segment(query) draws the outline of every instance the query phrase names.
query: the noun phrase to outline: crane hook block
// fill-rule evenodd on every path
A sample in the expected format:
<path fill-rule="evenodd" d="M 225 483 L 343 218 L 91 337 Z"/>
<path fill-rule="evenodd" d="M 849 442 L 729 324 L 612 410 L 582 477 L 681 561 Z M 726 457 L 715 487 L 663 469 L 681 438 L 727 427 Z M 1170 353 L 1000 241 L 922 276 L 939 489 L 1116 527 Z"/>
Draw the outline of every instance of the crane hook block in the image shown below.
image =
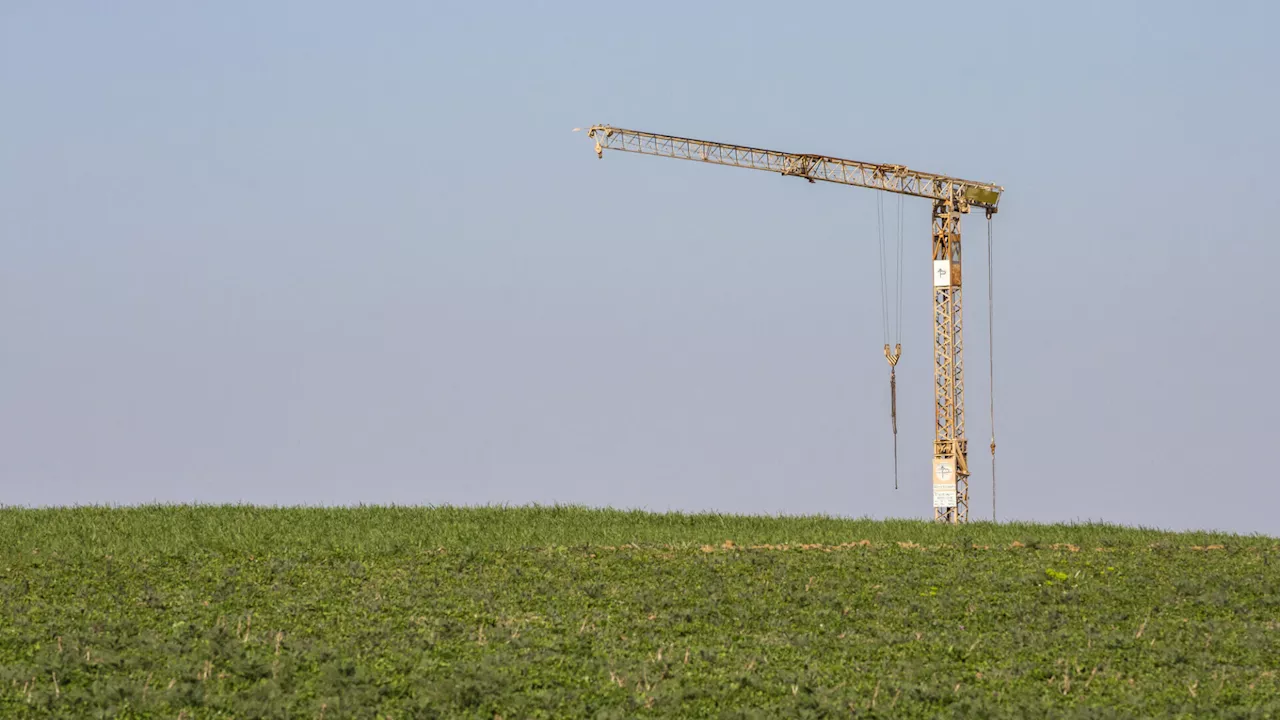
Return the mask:
<path fill-rule="evenodd" d="M 901 345 L 899 342 L 891 353 L 889 344 L 884 344 L 884 354 L 891 367 L 896 366 L 901 356 Z"/>
<path fill-rule="evenodd" d="M 597 154 L 598 158 L 602 159 L 602 155 L 603 147 L 598 140 L 595 145 L 595 150 Z"/>

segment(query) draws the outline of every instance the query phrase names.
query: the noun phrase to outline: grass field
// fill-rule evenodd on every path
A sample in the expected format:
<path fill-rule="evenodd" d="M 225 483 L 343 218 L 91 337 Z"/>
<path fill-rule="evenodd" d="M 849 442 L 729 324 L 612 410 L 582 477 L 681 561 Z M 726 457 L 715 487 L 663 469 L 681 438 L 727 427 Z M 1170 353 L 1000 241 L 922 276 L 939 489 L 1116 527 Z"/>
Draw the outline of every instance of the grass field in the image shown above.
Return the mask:
<path fill-rule="evenodd" d="M 248 507 L 150 507 L 127 509 L 0 509 L 0 717 L 326 718 L 863 717 L 1280 717 L 1280 548 L 1272 537 L 1162 533 L 1107 526 L 972 525 L 950 528 L 923 523 L 633 513 L 572 508 L 463 509 L 445 508 L 270 509 Z"/>

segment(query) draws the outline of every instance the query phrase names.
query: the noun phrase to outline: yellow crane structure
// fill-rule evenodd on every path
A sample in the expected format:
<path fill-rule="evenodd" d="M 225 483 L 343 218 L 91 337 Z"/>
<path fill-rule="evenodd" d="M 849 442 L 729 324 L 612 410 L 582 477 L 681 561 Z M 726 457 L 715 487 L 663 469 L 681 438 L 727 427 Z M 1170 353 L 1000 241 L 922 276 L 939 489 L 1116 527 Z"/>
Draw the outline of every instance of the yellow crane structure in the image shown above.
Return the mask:
<path fill-rule="evenodd" d="M 924 198 L 932 201 L 932 242 L 934 314 L 933 330 L 935 429 L 933 452 L 933 500 L 935 521 L 954 523 L 967 522 L 969 509 L 967 440 L 965 434 L 962 310 L 961 216 L 976 208 L 986 212 L 988 220 L 997 212 L 1003 186 L 914 170 L 901 165 L 870 163 L 814 154 L 790 153 L 598 125 L 588 128 L 588 136 L 594 139 L 596 155 L 602 159 L 605 149 L 766 171 L 807 179 L 811 183 L 822 181 Z M 901 346 L 891 352 L 887 344 L 884 352 L 892 367 L 897 362 Z M 994 431 L 991 447 L 994 462 Z"/>

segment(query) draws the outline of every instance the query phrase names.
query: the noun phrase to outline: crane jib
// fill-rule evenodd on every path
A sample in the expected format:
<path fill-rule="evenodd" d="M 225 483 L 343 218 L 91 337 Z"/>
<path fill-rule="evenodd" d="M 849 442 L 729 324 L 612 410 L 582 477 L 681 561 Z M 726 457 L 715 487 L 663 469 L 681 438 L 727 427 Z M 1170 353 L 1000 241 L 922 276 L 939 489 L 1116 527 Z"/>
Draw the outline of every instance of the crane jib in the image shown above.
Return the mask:
<path fill-rule="evenodd" d="M 1004 188 L 998 185 L 913 170 L 901 165 L 871 163 L 806 153 L 791 153 L 598 125 L 590 128 L 588 135 L 596 139 L 596 151 L 599 156 L 606 149 L 776 172 L 785 175 L 881 190 L 935 200 L 954 201 L 961 212 L 977 207 L 995 213 Z"/>

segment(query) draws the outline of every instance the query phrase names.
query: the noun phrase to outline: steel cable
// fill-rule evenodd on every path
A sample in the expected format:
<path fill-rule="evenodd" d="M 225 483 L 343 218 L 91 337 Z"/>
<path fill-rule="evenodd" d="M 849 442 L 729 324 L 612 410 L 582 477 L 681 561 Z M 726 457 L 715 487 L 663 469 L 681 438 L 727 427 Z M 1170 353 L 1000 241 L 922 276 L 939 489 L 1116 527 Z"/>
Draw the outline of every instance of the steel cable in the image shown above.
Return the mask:
<path fill-rule="evenodd" d="M 993 215 L 989 212 L 987 216 L 988 242 L 987 250 L 988 272 L 988 317 L 989 355 L 989 385 L 991 442 L 990 446 L 992 467 L 992 518 L 994 523 L 997 519 L 996 490 L 996 450 L 994 408 L 994 328 L 993 235 Z"/>

